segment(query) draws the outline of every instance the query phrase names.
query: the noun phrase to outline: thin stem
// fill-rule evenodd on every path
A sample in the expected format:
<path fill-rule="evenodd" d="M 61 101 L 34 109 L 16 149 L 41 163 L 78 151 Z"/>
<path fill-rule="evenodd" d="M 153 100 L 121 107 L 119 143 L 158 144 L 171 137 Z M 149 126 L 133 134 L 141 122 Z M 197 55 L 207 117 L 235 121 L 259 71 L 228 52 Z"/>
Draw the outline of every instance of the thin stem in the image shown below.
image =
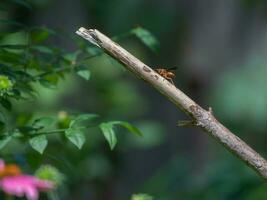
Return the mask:
<path fill-rule="evenodd" d="M 58 73 L 70 70 L 74 69 L 73 68 L 73 66 L 69 66 L 67 67 L 57 68 L 52 71 L 50 71 L 42 73 L 39 74 L 34 77 L 37 81 L 38 80 L 44 77 L 45 76 L 46 76 L 53 73 Z"/>
<path fill-rule="evenodd" d="M 40 132 L 39 132 L 31 136 L 33 137 L 41 135 L 46 135 L 58 133 L 63 133 L 68 129 L 57 129 L 48 131 Z"/>
<path fill-rule="evenodd" d="M 84 57 L 80 62 L 77 63 L 82 64 L 83 62 L 87 62 L 89 60 L 93 58 L 101 55 L 105 53 L 103 52 L 99 52 L 93 55 Z"/>

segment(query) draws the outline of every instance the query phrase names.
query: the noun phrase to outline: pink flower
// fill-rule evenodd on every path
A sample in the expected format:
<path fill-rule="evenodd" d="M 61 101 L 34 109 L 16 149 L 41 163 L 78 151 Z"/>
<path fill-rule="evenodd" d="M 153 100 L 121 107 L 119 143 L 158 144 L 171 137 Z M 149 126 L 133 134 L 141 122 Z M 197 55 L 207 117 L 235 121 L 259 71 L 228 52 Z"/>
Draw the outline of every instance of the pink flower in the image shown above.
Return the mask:
<path fill-rule="evenodd" d="M 15 176 L 7 176 L 3 177 L 0 181 L 0 186 L 4 192 L 10 194 L 10 195 L 14 195 L 18 197 L 26 196 L 28 200 L 37 200 L 39 196 L 39 190 L 50 190 L 54 188 L 53 182 L 41 180 L 33 176 L 27 175 L 17 175 Z"/>

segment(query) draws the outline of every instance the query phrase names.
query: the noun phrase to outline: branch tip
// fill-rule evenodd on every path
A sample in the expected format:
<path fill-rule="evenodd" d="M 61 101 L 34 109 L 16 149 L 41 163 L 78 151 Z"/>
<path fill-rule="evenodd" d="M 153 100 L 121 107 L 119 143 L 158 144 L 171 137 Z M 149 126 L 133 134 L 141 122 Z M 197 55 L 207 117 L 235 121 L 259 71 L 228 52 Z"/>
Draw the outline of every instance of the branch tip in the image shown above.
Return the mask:
<path fill-rule="evenodd" d="M 100 47 L 99 42 L 96 38 L 94 33 L 96 32 L 96 29 L 85 29 L 84 27 L 80 27 L 76 32 L 76 34 L 77 34 L 87 40 L 91 43 L 95 45 L 100 48 L 101 48 L 101 45 Z"/>

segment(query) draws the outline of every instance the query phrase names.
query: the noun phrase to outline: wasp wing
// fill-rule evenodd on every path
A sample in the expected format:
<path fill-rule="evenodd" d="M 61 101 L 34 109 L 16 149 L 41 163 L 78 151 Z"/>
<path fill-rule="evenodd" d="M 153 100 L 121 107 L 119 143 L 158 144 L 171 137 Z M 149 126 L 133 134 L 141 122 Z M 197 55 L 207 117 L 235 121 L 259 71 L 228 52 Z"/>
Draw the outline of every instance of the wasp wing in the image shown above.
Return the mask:
<path fill-rule="evenodd" d="M 175 67 L 169 67 L 171 68 L 166 68 L 166 70 L 171 71 L 177 70 L 179 68 Z"/>

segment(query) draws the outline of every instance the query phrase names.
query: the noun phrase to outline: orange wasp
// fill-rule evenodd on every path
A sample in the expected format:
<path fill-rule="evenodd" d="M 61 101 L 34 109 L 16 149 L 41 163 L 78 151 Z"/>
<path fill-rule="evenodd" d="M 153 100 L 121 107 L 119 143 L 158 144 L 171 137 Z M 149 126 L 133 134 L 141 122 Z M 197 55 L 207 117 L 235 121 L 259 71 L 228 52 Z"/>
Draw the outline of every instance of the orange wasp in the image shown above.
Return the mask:
<path fill-rule="evenodd" d="M 156 72 L 163 77 L 168 80 L 174 85 L 174 83 L 172 79 L 176 76 L 175 75 L 173 71 L 174 70 L 178 69 L 176 68 L 178 67 L 174 67 L 165 69 L 163 68 L 155 69 Z"/>

